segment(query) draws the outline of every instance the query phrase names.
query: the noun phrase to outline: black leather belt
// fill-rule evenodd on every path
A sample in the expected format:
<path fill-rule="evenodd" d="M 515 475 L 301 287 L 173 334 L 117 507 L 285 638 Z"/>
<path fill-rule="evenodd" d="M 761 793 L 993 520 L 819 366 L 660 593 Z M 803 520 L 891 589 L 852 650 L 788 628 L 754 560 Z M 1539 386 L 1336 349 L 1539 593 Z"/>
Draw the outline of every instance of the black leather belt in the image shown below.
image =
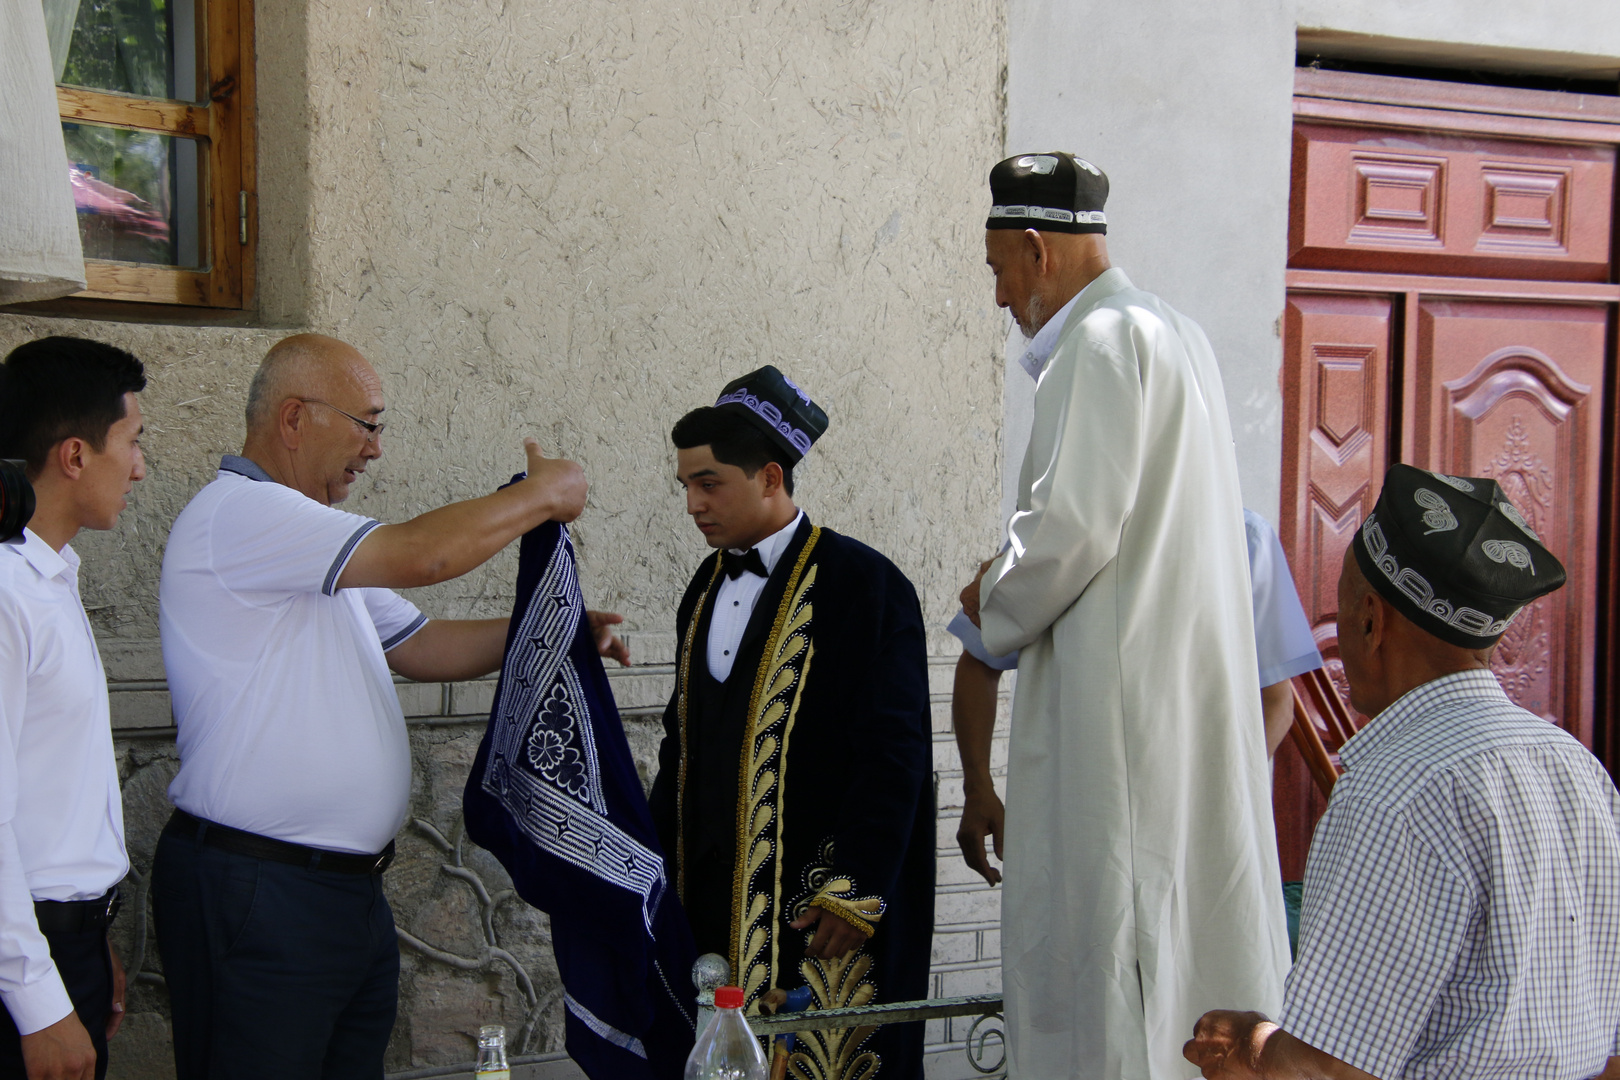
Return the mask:
<path fill-rule="evenodd" d="M 35 915 L 40 932 L 46 934 L 71 934 L 97 930 L 106 930 L 114 921 L 120 906 L 119 892 L 116 886 L 101 897 L 83 901 L 58 901 L 38 900 L 34 902 Z"/>
<path fill-rule="evenodd" d="M 313 848 L 267 837 L 204 820 L 177 808 L 165 829 L 196 837 L 200 843 L 236 854 L 320 870 L 362 875 L 381 874 L 393 862 L 396 846 L 392 840 L 378 855 L 367 855 L 336 852 Z"/>

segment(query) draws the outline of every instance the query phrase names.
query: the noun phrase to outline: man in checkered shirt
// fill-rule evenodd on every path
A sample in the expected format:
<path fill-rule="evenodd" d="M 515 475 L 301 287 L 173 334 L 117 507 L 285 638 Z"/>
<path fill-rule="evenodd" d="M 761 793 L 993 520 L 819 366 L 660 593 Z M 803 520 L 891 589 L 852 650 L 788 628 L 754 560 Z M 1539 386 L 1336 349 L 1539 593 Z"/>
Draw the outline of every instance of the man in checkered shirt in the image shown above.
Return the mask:
<path fill-rule="evenodd" d="M 1564 584 L 1565 572 L 1493 480 L 1444 476 L 1397 464 L 1346 555 L 1339 588 L 1338 641 L 1353 706 L 1373 718 L 1340 752 L 1344 770 L 1316 832 L 1306 870 L 1299 953 L 1276 1024 L 1258 1013 L 1210 1012 L 1201 1019 L 1183 1053 L 1209 1078 L 1296 1077 L 1620 1079 L 1620 796 L 1600 763 L 1569 734 L 1511 703 L 1488 668 L 1491 649 L 1521 607 Z"/>

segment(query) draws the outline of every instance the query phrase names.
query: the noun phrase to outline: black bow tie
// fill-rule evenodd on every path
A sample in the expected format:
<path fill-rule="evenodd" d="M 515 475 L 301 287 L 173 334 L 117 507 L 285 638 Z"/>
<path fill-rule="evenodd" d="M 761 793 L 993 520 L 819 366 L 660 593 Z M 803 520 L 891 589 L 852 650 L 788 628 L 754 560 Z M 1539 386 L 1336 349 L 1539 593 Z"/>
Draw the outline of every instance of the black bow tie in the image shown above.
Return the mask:
<path fill-rule="evenodd" d="M 734 580 L 744 573 L 751 573 L 767 579 L 769 575 L 756 547 L 738 555 L 728 550 L 722 553 L 722 566 L 728 578 Z"/>

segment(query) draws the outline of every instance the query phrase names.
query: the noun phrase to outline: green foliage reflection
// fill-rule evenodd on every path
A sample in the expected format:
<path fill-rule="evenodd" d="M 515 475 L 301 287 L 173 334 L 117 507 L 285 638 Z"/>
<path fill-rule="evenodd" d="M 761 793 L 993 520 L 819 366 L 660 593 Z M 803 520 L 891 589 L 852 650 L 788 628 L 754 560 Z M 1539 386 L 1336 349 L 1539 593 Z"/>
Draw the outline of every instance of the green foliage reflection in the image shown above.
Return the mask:
<path fill-rule="evenodd" d="M 175 94 L 173 52 L 174 36 L 173 15 L 168 0 L 81 0 L 62 82 L 69 85 L 162 98 L 193 95 L 189 89 L 182 95 Z"/>

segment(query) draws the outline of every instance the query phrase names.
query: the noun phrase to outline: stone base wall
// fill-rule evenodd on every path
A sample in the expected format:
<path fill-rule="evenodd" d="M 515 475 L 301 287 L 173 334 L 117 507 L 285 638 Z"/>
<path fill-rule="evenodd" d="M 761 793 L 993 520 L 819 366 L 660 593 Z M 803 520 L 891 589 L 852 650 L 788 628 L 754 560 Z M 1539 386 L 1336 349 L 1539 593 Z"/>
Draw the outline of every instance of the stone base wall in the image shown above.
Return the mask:
<path fill-rule="evenodd" d="M 522 1067 L 535 1080 L 562 1080 L 579 1074 L 564 1056 L 562 990 L 552 955 L 549 920 L 514 894 L 499 862 L 461 835 L 461 794 L 491 706 L 496 682 L 486 679 L 452 684 L 398 683 L 412 741 L 413 779 L 409 817 L 397 840 L 398 857 L 383 879 L 401 936 L 402 969 L 399 1014 L 385 1064 L 391 1074 L 412 1074 L 474 1060 L 478 1027 L 492 1022 L 506 1025 L 511 1055 L 551 1058 Z M 165 792 L 179 765 L 166 690 L 160 680 L 114 682 L 112 700 L 132 873 L 125 885 L 126 903 L 112 938 L 131 975 L 127 1020 L 111 1047 L 113 1080 L 167 1080 L 174 1076 L 169 1033 L 169 1009 L 147 896 L 147 881 L 158 836 L 171 811 Z M 949 701 L 956 654 L 941 650 L 930 662 L 936 792 L 939 801 L 937 906 L 931 998 L 999 991 L 999 895 L 964 866 L 954 839 L 961 805 L 961 771 L 950 726 Z M 632 632 L 628 637 L 636 665 L 608 672 L 643 783 L 650 788 L 662 731 L 662 711 L 673 686 L 675 641 L 672 633 Z M 929 1076 L 938 1079 L 975 1076 L 962 1051 L 971 1017 L 928 1023 Z M 993 757 L 997 778 L 1004 776 L 1007 706 L 1005 693 Z"/>

